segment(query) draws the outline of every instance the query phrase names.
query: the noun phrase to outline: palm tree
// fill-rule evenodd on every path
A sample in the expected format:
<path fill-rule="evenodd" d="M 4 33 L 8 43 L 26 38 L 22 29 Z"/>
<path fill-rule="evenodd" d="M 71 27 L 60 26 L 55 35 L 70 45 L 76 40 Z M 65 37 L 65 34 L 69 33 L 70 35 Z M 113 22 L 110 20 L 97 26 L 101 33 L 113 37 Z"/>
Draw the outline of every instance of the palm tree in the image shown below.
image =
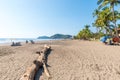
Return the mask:
<path fill-rule="evenodd" d="M 93 13 L 93 17 L 97 18 L 96 19 L 94 23 L 93 22 L 93 26 L 94 26 L 100 30 L 102 30 L 104 26 L 103 25 L 103 21 L 101 17 L 100 19 L 100 11 L 97 9 L 95 9 Z"/>
<path fill-rule="evenodd" d="M 92 37 L 92 33 L 89 28 L 90 26 L 89 25 L 85 25 L 84 27 L 85 28 L 81 30 L 77 35 L 78 38 L 81 39 L 88 40 Z"/>
<path fill-rule="evenodd" d="M 110 9 L 107 7 L 106 7 L 101 10 L 103 11 L 97 10 L 95 10 L 93 14 L 94 18 L 96 15 L 96 19 L 94 25 L 95 26 L 98 28 L 102 29 L 103 31 L 105 29 L 107 34 L 108 31 L 110 34 L 110 28 L 111 14 Z"/>
<path fill-rule="evenodd" d="M 104 6 L 110 5 L 109 9 L 110 8 L 111 9 L 113 18 L 112 19 L 113 22 L 115 27 L 116 35 L 117 36 L 118 36 L 117 29 L 116 21 L 115 17 L 115 13 L 113 12 L 115 12 L 114 7 L 118 5 L 119 3 L 120 5 L 120 0 L 98 0 L 97 4 L 100 5 L 99 8 L 100 10 L 102 7 L 106 7 Z"/>

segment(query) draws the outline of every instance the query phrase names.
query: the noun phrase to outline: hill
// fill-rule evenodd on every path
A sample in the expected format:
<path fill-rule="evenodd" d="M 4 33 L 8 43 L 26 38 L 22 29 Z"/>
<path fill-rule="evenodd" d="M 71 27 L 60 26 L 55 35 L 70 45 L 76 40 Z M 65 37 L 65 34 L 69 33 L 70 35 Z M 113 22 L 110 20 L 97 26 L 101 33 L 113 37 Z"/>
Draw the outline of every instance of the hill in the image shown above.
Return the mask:
<path fill-rule="evenodd" d="M 54 39 L 68 39 L 73 37 L 70 35 L 58 34 L 56 34 L 52 36 L 49 38 Z"/>
<path fill-rule="evenodd" d="M 46 36 L 40 36 L 36 39 L 50 39 L 50 37 Z"/>
<path fill-rule="evenodd" d="M 70 35 L 59 34 L 55 34 L 49 37 L 47 36 L 40 36 L 36 39 L 69 39 L 73 37 Z"/>

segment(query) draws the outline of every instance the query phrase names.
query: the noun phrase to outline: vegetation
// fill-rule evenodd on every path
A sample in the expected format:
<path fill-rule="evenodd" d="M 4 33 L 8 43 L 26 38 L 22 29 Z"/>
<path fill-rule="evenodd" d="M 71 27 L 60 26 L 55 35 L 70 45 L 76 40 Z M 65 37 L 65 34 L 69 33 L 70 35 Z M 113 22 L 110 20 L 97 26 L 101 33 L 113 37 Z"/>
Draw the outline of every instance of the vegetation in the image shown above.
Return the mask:
<path fill-rule="evenodd" d="M 78 39 L 82 39 L 87 40 L 91 38 L 92 38 L 92 33 L 89 28 L 90 26 L 89 25 L 85 25 L 85 28 L 80 31 L 77 35 L 78 36 L 74 36 L 74 38 Z"/>
<path fill-rule="evenodd" d="M 95 11 L 94 9 L 93 16 L 95 19 L 94 24 L 93 22 L 93 26 L 97 28 L 98 31 L 95 33 L 91 32 L 89 28 L 91 26 L 87 25 L 86 24 L 85 28 L 78 33 L 77 36 L 74 36 L 75 39 L 83 39 L 87 40 L 91 38 L 95 38 L 99 39 L 101 36 L 108 35 L 113 36 L 116 32 L 116 36 L 118 36 L 117 29 L 118 28 L 120 28 L 120 24 L 117 24 L 117 21 L 120 20 L 120 14 L 117 9 L 119 8 L 115 7 L 120 4 L 120 0 L 99 0 L 97 1 L 98 7 Z"/>
<path fill-rule="evenodd" d="M 95 33 L 93 33 L 89 28 L 91 27 L 89 25 L 85 25 L 84 27 L 85 28 L 80 31 L 79 32 L 75 37 L 74 35 L 74 39 L 78 39 L 89 40 L 93 38 L 94 39 L 101 39 L 99 38 L 105 35 L 103 32 L 99 31 Z"/>
<path fill-rule="evenodd" d="M 102 32 L 96 32 L 95 34 L 94 32 L 92 38 L 96 39 L 100 39 L 103 35 L 104 36 L 106 35 Z"/>
<path fill-rule="evenodd" d="M 102 9 L 102 11 L 96 10 L 95 11 L 93 14 L 94 17 L 96 17 L 96 19 L 94 23 L 93 22 L 93 26 L 97 27 L 98 28 L 102 31 L 103 31 L 104 29 L 106 34 L 110 34 L 111 31 L 109 31 L 113 29 L 113 25 L 111 24 L 110 26 L 110 23 L 112 19 L 110 9 L 108 7 L 104 7 L 106 8 Z"/>
<path fill-rule="evenodd" d="M 56 34 L 49 37 L 47 36 L 41 36 L 37 38 L 39 39 L 69 39 L 73 37 L 70 35 L 58 34 Z"/>
<path fill-rule="evenodd" d="M 93 15 L 96 19 L 94 23 L 93 24 L 94 26 L 101 29 L 101 30 L 105 30 L 107 35 L 110 34 L 108 35 L 112 35 L 112 33 L 114 30 L 115 28 L 115 32 L 117 36 L 118 35 L 117 30 L 117 26 L 116 22 L 120 19 L 120 14 L 117 10 L 116 11 L 114 7 L 118 5 L 119 3 L 120 5 L 120 0 L 98 0 L 97 5 L 98 3 L 98 9 L 95 10 L 93 14 Z"/>
<path fill-rule="evenodd" d="M 46 36 L 40 36 L 36 39 L 50 39 L 50 37 Z"/>
<path fill-rule="evenodd" d="M 68 39 L 73 37 L 70 35 L 58 34 L 56 34 L 52 36 L 49 38 L 54 39 Z"/>

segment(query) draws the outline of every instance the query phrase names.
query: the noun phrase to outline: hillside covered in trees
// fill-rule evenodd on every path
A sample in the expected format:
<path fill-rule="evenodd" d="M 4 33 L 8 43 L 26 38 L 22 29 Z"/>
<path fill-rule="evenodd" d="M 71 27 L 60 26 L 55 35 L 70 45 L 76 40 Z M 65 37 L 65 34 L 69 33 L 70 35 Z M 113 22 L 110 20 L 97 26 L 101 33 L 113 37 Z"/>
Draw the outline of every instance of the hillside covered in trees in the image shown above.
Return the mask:
<path fill-rule="evenodd" d="M 69 39 L 73 37 L 70 35 L 59 34 L 55 34 L 49 37 L 47 36 L 40 36 L 36 39 Z"/>

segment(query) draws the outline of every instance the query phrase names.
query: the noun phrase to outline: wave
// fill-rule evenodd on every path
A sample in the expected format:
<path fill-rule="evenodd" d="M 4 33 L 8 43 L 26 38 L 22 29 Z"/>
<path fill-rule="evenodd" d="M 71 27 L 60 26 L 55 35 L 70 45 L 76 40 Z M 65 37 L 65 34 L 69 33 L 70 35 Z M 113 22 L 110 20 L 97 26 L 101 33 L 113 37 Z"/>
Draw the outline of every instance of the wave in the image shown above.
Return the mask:
<path fill-rule="evenodd" d="M 29 40 L 37 41 L 41 41 L 54 40 L 52 39 L 42 39 L 30 38 L 0 38 L 0 43 L 6 43 L 19 42 L 25 42 L 26 40 L 30 41 Z"/>

